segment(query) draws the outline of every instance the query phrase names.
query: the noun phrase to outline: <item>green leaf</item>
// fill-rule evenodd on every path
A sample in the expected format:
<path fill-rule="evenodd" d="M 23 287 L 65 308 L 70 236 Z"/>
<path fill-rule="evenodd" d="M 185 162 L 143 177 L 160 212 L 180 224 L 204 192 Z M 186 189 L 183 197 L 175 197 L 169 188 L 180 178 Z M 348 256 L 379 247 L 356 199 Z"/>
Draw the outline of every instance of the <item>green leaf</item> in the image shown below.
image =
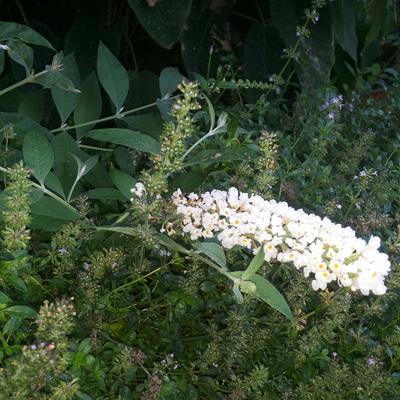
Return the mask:
<path fill-rule="evenodd" d="M 100 129 L 94 130 L 85 135 L 90 138 L 95 140 L 104 141 L 116 144 L 122 145 L 141 151 L 156 154 L 160 151 L 160 144 L 155 140 L 149 136 L 128 129 L 111 128 L 107 129 Z"/>
<path fill-rule="evenodd" d="M 362 52 L 364 52 L 373 42 L 377 40 L 382 30 L 385 25 L 385 21 L 387 13 L 388 4 L 388 0 L 371 0 L 369 7 L 369 29 L 367 34 L 365 38 L 364 45 Z"/>
<path fill-rule="evenodd" d="M 286 301 L 280 292 L 267 280 L 263 277 L 256 274 L 249 277 L 248 280 L 252 282 L 256 285 L 256 291 L 254 295 L 262 300 L 281 313 L 289 319 L 289 320 L 294 321 L 294 317 Z"/>
<path fill-rule="evenodd" d="M 16 38 L 21 40 L 26 43 L 47 47 L 48 48 L 54 50 L 53 46 L 52 46 L 48 40 L 38 33 L 32 29 L 30 27 L 13 22 L 0 21 L 0 41 L 4 41 Z"/>
<path fill-rule="evenodd" d="M 329 3 L 333 26 L 335 36 L 341 47 L 352 57 L 355 62 L 357 62 L 357 43 L 356 20 L 356 14 L 354 8 L 354 0 L 336 0 Z"/>
<path fill-rule="evenodd" d="M 63 60 L 63 74 L 71 80 L 71 86 L 56 85 L 51 88 L 52 97 L 60 117 L 62 126 L 77 106 L 79 100 L 80 92 L 75 88 L 80 85 L 80 80 L 78 67 L 75 58 L 73 54 L 68 54 Z"/>
<path fill-rule="evenodd" d="M 88 77 L 82 84 L 81 94 L 78 101 L 74 114 L 74 120 L 76 125 L 88 122 L 95 120 L 99 118 L 101 114 L 102 104 L 100 88 L 95 73 L 91 73 Z M 92 129 L 95 124 L 91 124 L 81 128 L 77 128 L 76 130 L 78 137 L 82 137 L 84 133 Z"/>
<path fill-rule="evenodd" d="M 46 136 L 36 131 L 32 131 L 25 136 L 23 144 L 23 154 L 25 163 L 33 170 L 33 175 L 38 179 L 40 183 L 43 183 L 47 175 L 50 171 L 54 163 L 54 153 L 52 147 Z"/>
<path fill-rule="evenodd" d="M 67 221 L 72 220 L 76 220 L 80 218 L 80 214 L 62 203 L 50 197 L 45 196 L 39 201 L 32 205 L 31 209 L 32 213 L 37 215 L 46 216 Z"/>
<path fill-rule="evenodd" d="M 17 305 L 15 306 L 11 306 L 4 309 L 3 311 L 6 312 L 12 316 L 22 318 L 36 318 L 37 314 L 35 310 L 30 307 L 21 305 Z"/>
<path fill-rule="evenodd" d="M 161 95 L 164 97 L 167 94 L 175 92 L 178 86 L 185 78 L 179 71 L 177 68 L 167 67 L 162 70 L 160 75 L 159 82 Z"/>
<path fill-rule="evenodd" d="M 209 72 L 210 48 L 213 43 L 213 40 L 211 32 L 216 23 L 216 13 L 212 12 L 208 2 L 194 2 L 191 13 L 186 23 L 187 27 L 183 32 L 181 41 L 182 45 L 182 56 L 186 69 L 190 72 L 198 72 L 209 78 L 209 73 L 210 72 L 212 77 L 215 70 L 215 66 L 218 62 L 214 62 L 215 56 L 215 52 L 211 60 L 211 66 L 214 67 Z"/>
<path fill-rule="evenodd" d="M 183 246 L 179 244 L 165 234 L 159 234 L 158 233 L 157 238 L 161 244 L 173 250 L 187 254 L 190 252 Z"/>
<path fill-rule="evenodd" d="M 127 96 L 129 89 L 129 79 L 128 74 L 124 67 L 120 62 L 104 44 L 101 41 L 98 48 L 97 69 L 99 79 L 106 92 L 110 97 L 117 111 L 120 110 Z"/>
<path fill-rule="evenodd" d="M 0 49 L 0 76 L 2 73 L 4 68 L 5 62 L 4 50 Z"/>
<path fill-rule="evenodd" d="M 33 120 L 38 123 L 40 123 L 43 117 L 44 109 L 44 99 L 43 90 L 38 91 L 33 93 L 25 96 L 22 102 L 19 104 L 18 111 L 20 114 Z"/>
<path fill-rule="evenodd" d="M 50 172 L 47 176 L 45 180 L 45 186 L 55 192 L 59 194 L 65 199 L 65 195 L 63 187 L 59 179 L 54 173 Z"/>
<path fill-rule="evenodd" d="M 117 200 L 124 201 L 126 200 L 124 196 L 117 190 L 112 188 L 98 188 L 87 191 L 85 194 L 89 199 L 106 200 Z"/>
<path fill-rule="evenodd" d="M 128 200 L 132 197 L 132 192 L 131 194 L 130 189 L 134 187 L 136 183 L 135 179 L 129 175 L 117 169 L 113 168 L 110 173 L 112 183 L 116 186 L 119 190 Z"/>
<path fill-rule="evenodd" d="M 6 43 L 9 48 L 7 51 L 11 59 L 17 63 L 23 66 L 28 74 L 32 67 L 33 63 L 33 52 L 32 48 L 28 46 L 23 42 L 19 40 L 11 40 Z"/>
<path fill-rule="evenodd" d="M 170 49 L 177 41 L 180 37 L 183 30 L 186 19 L 190 14 L 192 0 L 166 0 L 156 1 L 154 5 L 142 0 L 128 0 L 129 4 L 134 11 L 139 21 L 152 38 L 160 45 L 165 48 Z"/>
<path fill-rule="evenodd" d="M 11 300 L 4 292 L 0 291 L 0 304 L 5 304 L 11 302 Z"/>
<path fill-rule="evenodd" d="M 225 254 L 223 248 L 219 245 L 215 243 L 209 242 L 195 242 L 194 241 L 193 246 L 195 248 L 206 255 L 220 266 L 225 269 L 226 269 L 226 259 Z"/>
<path fill-rule="evenodd" d="M 260 268 L 263 264 L 265 260 L 265 255 L 264 248 L 265 247 L 261 246 L 258 253 L 257 254 L 252 260 L 244 272 L 243 271 L 242 279 L 246 280 L 256 273 Z"/>
<path fill-rule="evenodd" d="M 33 214 L 32 216 L 32 220 L 30 226 L 36 230 L 41 230 L 49 232 L 57 232 L 61 230 L 64 225 L 68 222 L 68 220 L 55 218 L 47 216 Z"/>

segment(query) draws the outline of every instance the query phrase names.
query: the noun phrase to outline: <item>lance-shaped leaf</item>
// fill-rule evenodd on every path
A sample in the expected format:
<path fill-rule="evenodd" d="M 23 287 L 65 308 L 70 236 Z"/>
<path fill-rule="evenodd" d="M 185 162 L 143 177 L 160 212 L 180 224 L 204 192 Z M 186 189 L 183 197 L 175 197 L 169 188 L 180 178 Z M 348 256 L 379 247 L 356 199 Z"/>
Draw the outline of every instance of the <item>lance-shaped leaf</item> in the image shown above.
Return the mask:
<path fill-rule="evenodd" d="M 265 247 L 261 246 L 257 254 L 252 260 L 245 271 L 243 273 L 242 277 L 243 281 L 248 279 L 258 271 L 264 262 L 265 260 L 265 255 L 264 248 Z"/>
<path fill-rule="evenodd" d="M 289 319 L 289 320 L 294 321 L 294 317 L 285 299 L 279 291 L 267 280 L 263 277 L 257 274 L 254 274 L 247 279 L 252 282 L 256 285 L 256 290 L 252 295 L 259 298 L 281 313 Z"/>
<path fill-rule="evenodd" d="M 129 79 L 128 74 L 124 67 L 120 62 L 104 44 L 101 41 L 98 48 L 97 69 L 99 79 L 104 89 L 111 99 L 117 111 L 120 110 L 127 96 L 129 89 Z"/>
<path fill-rule="evenodd" d="M 193 242 L 193 247 L 209 257 L 209 258 L 215 262 L 220 266 L 225 269 L 226 269 L 226 259 L 225 254 L 222 247 L 219 245 L 215 243 L 209 242 L 195 242 L 194 244 Z"/>

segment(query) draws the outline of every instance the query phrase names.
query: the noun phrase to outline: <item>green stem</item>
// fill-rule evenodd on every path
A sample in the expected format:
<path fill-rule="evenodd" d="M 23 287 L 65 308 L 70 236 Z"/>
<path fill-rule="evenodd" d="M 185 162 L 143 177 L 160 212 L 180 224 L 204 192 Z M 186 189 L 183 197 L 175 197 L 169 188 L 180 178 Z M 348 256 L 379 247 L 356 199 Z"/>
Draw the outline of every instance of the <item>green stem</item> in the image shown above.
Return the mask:
<path fill-rule="evenodd" d="M 36 74 L 30 74 L 24 79 L 0 91 L 0 96 L 1 96 L 15 89 L 28 83 L 32 83 L 38 78 L 50 72 L 46 69 Z"/>
<path fill-rule="evenodd" d="M 345 220 L 347 218 L 349 214 L 355 203 L 362 191 L 362 189 L 360 189 L 352 199 L 352 200 L 344 216 Z"/>
<path fill-rule="evenodd" d="M 31 183 L 33 187 L 41 189 L 43 192 L 45 194 L 52 198 L 61 203 L 72 211 L 76 213 L 80 213 L 76 209 L 63 199 L 47 189 L 47 188 L 32 181 L 31 182 Z M 0 167 L 0 171 L 2 171 L 8 174 L 10 173 L 6 168 Z"/>
<path fill-rule="evenodd" d="M 149 104 L 136 108 L 113 115 L 95 120 L 90 121 L 83 123 L 70 126 L 61 127 L 56 129 L 50 130 L 51 133 L 56 133 L 64 131 L 66 131 L 83 127 L 112 120 L 117 119 L 122 119 L 127 115 L 152 107 L 157 105 L 157 101 Z"/>

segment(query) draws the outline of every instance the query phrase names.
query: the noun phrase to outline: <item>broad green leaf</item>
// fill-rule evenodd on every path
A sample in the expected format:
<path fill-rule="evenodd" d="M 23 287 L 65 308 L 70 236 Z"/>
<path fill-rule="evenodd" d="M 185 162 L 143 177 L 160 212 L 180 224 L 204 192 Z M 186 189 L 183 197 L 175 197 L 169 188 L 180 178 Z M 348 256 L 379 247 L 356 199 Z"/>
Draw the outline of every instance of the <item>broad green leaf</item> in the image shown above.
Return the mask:
<path fill-rule="evenodd" d="M 113 183 L 119 190 L 128 200 L 132 197 L 132 192 L 131 194 L 130 189 L 134 187 L 136 183 L 135 179 L 129 175 L 117 169 L 113 168 L 110 173 L 111 179 Z"/>
<path fill-rule="evenodd" d="M 33 175 L 42 183 L 51 169 L 54 163 L 54 153 L 52 147 L 46 136 L 36 131 L 32 131 L 25 136 L 23 144 L 23 154 L 25 163 L 33 170 Z"/>
<path fill-rule="evenodd" d="M 4 292 L 0 291 L 0 304 L 5 304 L 11 302 L 11 300 Z"/>
<path fill-rule="evenodd" d="M 71 208 L 64 204 L 50 197 L 46 196 L 39 201 L 32 205 L 31 210 L 33 214 L 50 217 L 57 219 L 69 221 L 70 220 L 76 220 L 80 218 L 79 213 L 75 211 Z"/>
<path fill-rule="evenodd" d="M 168 0 L 156 1 L 153 5 L 148 2 L 141 0 L 128 0 L 128 2 L 134 11 L 139 21 L 152 38 L 161 46 L 169 49 L 177 42 L 180 37 L 183 30 L 185 21 L 190 14 L 192 0 Z"/>
<path fill-rule="evenodd" d="M 76 125 L 92 121 L 98 119 L 100 116 L 102 107 L 101 94 L 99 86 L 95 73 L 91 73 L 88 77 L 82 84 L 81 94 L 79 97 L 78 103 L 74 112 L 74 120 Z M 87 126 L 79 128 L 75 128 L 79 138 L 82 137 L 84 133 L 92 129 L 95 124 L 94 123 Z"/>
<path fill-rule="evenodd" d="M 69 193 L 71 187 L 76 177 L 76 162 L 70 153 L 74 154 L 82 160 L 86 160 L 89 156 L 84 152 L 82 151 L 72 136 L 65 132 L 61 132 L 51 140 L 55 154 L 55 160 L 54 171 L 62 184 L 65 193 Z"/>
<path fill-rule="evenodd" d="M 180 188 L 184 192 L 190 192 L 195 190 L 203 183 L 204 183 L 209 176 L 208 172 L 196 169 L 191 169 L 191 170 L 183 172 L 174 176 L 171 185 L 171 189 L 176 189 Z"/>
<path fill-rule="evenodd" d="M 62 196 L 65 199 L 65 195 L 63 187 L 59 179 L 54 173 L 50 172 L 47 176 L 45 180 L 45 184 L 46 188 L 48 188 Z"/>
<path fill-rule="evenodd" d="M 123 119 L 123 123 L 126 123 L 130 129 L 137 130 L 143 133 L 147 134 L 157 140 L 159 138 L 163 128 L 163 121 L 159 113 L 147 113 L 147 114 L 128 116 Z"/>
<path fill-rule="evenodd" d="M 385 21 L 387 13 L 388 4 L 388 0 L 371 0 L 369 6 L 369 29 L 364 42 L 363 52 L 375 41 L 377 40 L 381 32 L 385 25 Z"/>
<path fill-rule="evenodd" d="M 63 74 L 70 79 L 73 86 L 68 87 L 64 87 L 61 85 L 56 85 L 51 88 L 51 92 L 53 100 L 55 104 L 61 120 L 61 125 L 63 125 L 71 114 L 75 109 L 78 103 L 80 92 L 75 88 L 80 87 L 80 80 L 78 66 L 77 66 L 75 58 L 73 54 L 68 54 L 63 60 Z"/>
<path fill-rule="evenodd" d="M 354 8 L 354 0 L 336 0 L 329 3 L 333 26 L 335 36 L 341 47 L 352 57 L 355 62 L 357 62 L 357 43 L 356 20 L 356 16 Z"/>
<path fill-rule="evenodd" d="M 177 68 L 167 67 L 162 70 L 160 75 L 159 82 L 161 95 L 164 96 L 167 94 L 175 92 L 178 86 L 185 78 L 179 71 Z"/>
<path fill-rule="evenodd" d="M 282 295 L 270 282 L 260 275 L 254 274 L 247 279 L 252 282 L 256 285 L 256 291 L 254 295 L 262 300 L 281 313 L 289 319 L 289 320 L 294 321 L 294 317 L 286 301 Z"/>
<path fill-rule="evenodd" d="M 24 67 L 27 73 L 31 70 L 33 63 L 33 52 L 32 48 L 27 45 L 23 42 L 19 40 L 11 40 L 6 43 L 9 48 L 7 52 L 11 59 Z"/>
<path fill-rule="evenodd" d="M 117 190 L 113 188 L 96 188 L 85 192 L 85 194 L 89 199 L 106 200 L 115 200 L 126 201 L 125 197 Z"/>
<path fill-rule="evenodd" d="M 36 318 L 37 314 L 35 310 L 30 307 L 21 305 L 14 305 L 16 306 L 11 306 L 4 309 L 3 311 L 13 316 L 21 318 Z"/>
<path fill-rule="evenodd" d="M 225 269 L 226 269 L 226 259 L 225 254 L 223 248 L 219 245 L 215 243 L 209 242 L 195 242 L 194 241 L 193 246 L 195 248 L 206 255 L 220 266 Z"/>
<path fill-rule="evenodd" d="M 0 41 L 4 41 L 16 38 L 26 43 L 47 47 L 48 48 L 54 50 L 53 46 L 52 46 L 48 40 L 38 33 L 32 29 L 30 27 L 13 22 L 0 21 Z"/>
<path fill-rule="evenodd" d="M 18 111 L 21 115 L 25 116 L 35 121 L 35 122 L 40 123 L 43 117 L 44 109 L 44 96 L 42 90 L 39 90 L 31 94 L 26 95 L 23 101 L 19 104 Z"/>
<path fill-rule="evenodd" d="M 42 215 L 33 214 L 30 226 L 36 230 L 41 230 L 49 232 L 56 232 L 61 230 L 66 223 L 68 223 L 68 220 L 51 217 Z"/>
<path fill-rule="evenodd" d="M 198 72 L 206 77 L 213 76 L 217 66 L 218 60 L 215 53 L 210 57 L 210 49 L 213 43 L 212 33 L 212 29 L 215 25 L 217 20 L 216 15 L 210 8 L 208 2 L 193 2 L 192 10 L 189 17 L 186 22 L 187 28 L 183 31 L 181 40 L 182 56 L 186 69 L 190 72 Z M 211 59 L 211 67 L 209 62 Z"/>
<path fill-rule="evenodd" d="M 87 134 L 85 136 L 95 140 L 103 141 L 120 145 L 123 145 L 140 151 L 147 152 L 155 154 L 160 151 L 160 144 L 155 140 L 149 136 L 127 129 L 111 128 L 106 129 L 101 129 L 93 130 Z"/>
<path fill-rule="evenodd" d="M 260 268 L 263 264 L 265 260 L 265 255 L 264 248 L 265 247 L 261 246 L 257 255 L 253 258 L 248 266 L 244 272 L 243 271 L 242 279 L 246 280 L 256 273 Z"/>
<path fill-rule="evenodd" d="M 117 111 L 120 110 L 127 96 L 129 89 L 129 79 L 128 74 L 124 67 L 120 62 L 104 44 L 101 41 L 98 48 L 97 69 L 99 79 L 104 89 L 111 99 Z"/>
<path fill-rule="evenodd" d="M 14 333 L 20 327 L 22 323 L 22 319 L 19 317 L 12 316 L 4 325 L 3 328 L 3 335 L 10 335 Z"/>

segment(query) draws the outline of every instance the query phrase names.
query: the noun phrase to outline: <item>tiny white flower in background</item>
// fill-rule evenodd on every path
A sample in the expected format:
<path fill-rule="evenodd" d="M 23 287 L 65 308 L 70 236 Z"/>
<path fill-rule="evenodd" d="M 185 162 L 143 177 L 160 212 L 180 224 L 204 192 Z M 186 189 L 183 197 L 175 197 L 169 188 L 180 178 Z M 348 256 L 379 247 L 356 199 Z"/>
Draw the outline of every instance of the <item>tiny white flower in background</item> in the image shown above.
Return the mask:
<path fill-rule="evenodd" d="M 307 277 L 312 274 L 313 279 L 311 283 L 314 290 L 325 290 L 330 282 L 335 281 L 341 286 L 350 287 L 353 291 L 358 290 L 366 296 L 371 292 L 379 296 L 386 292 L 384 278 L 390 273 L 390 263 L 387 255 L 378 251 L 380 238 L 372 236 L 368 242 L 356 237 L 354 230 L 334 223 L 328 218 L 321 218 L 313 214 L 307 214 L 302 209 L 298 210 L 289 207 L 287 203 L 273 200 L 265 200 L 259 196 L 240 192 L 235 188 L 230 188 L 228 192 L 215 190 L 198 195 L 192 193 L 186 198 L 179 189 L 172 194 L 172 201 L 176 208 L 177 213 L 183 216 L 183 232 L 190 235 L 191 240 L 216 237 L 224 248 L 231 249 L 236 246 L 252 249 L 253 254 L 257 254 L 260 247 L 264 246 L 265 260 L 291 263 Z M 342 205 L 338 204 L 336 208 L 340 209 Z"/>
<path fill-rule="evenodd" d="M 141 198 L 146 191 L 144 184 L 140 182 L 139 182 L 135 184 L 135 187 L 130 189 L 131 193 L 135 194 L 137 197 Z M 133 199 L 130 200 L 133 201 Z"/>

